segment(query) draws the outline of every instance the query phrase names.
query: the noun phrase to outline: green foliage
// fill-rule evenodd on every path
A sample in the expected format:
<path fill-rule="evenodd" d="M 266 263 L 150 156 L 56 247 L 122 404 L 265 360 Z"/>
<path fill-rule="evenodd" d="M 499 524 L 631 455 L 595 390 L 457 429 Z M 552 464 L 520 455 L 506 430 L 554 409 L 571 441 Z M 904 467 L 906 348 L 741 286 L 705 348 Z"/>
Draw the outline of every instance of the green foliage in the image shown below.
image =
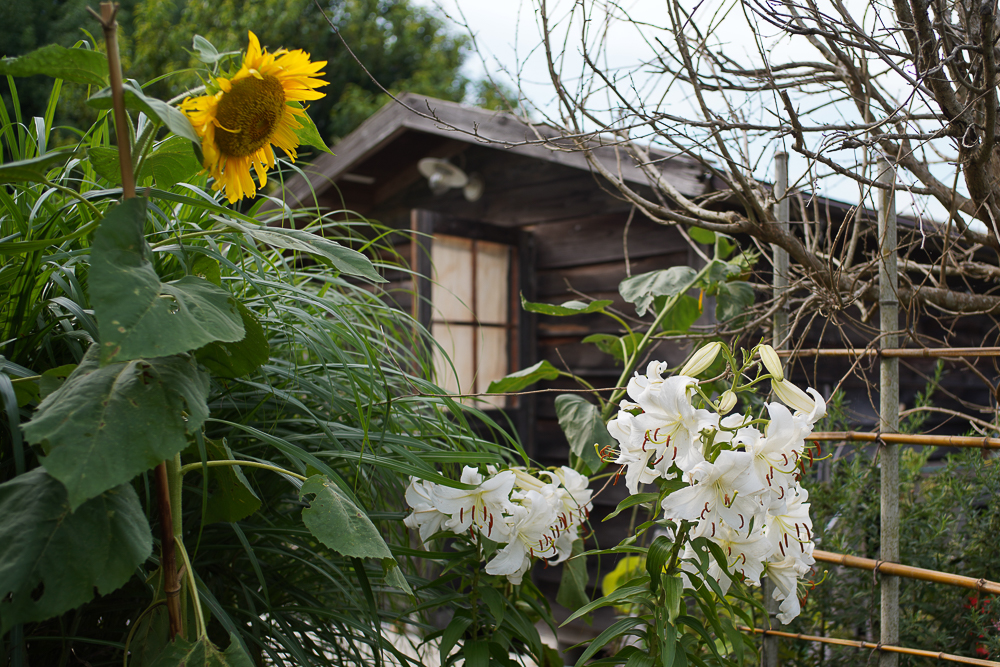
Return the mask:
<path fill-rule="evenodd" d="M 319 474 L 309 478 L 300 489 L 300 498 L 308 503 L 302 514 L 303 522 L 316 537 L 328 547 L 345 556 L 363 558 L 391 558 L 391 552 L 371 520 L 331 481 Z"/>
<path fill-rule="evenodd" d="M 577 394 L 561 394 L 555 398 L 555 406 L 559 425 L 565 434 L 572 453 L 583 461 L 592 474 L 603 468 L 603 463 L 595 448 L 599 450 L 614 446 L 615 442 L 607 429 L 598 407 Z"/>

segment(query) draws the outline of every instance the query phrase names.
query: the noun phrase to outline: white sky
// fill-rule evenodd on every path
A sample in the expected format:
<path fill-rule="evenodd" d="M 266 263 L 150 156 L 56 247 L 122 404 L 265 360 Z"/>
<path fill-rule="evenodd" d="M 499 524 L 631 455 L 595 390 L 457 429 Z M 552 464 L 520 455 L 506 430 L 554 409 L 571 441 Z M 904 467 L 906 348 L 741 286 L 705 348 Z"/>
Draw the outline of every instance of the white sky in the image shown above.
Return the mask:
<path fill-rule="evenodd" d="M 436 8 L 455 22 L 453 30 L 473 34 L 479 53 L 470 54 L 464 73 L 472 79 L 481 79 L 487 74 L 515 88 L 518 80 L 526 98 L 545 114 L 557 114 L 544 56 L 534 3 L 530 0 L 414 0 L 416 4 Z M 747 26 L 748 18 L 736 0 L 692 0 L 687 4 L 698 7 L 698 26 L 704 25 L 720 5 L 728 6 L 730 11 L 713 34 L 725 42 L 726 55 L 737 58 L 745 65 L 760 62 L 758 46 Z M 659 46 L 646 40 L 657 31 L 645 28 L 643 38 L 633 26 L 618 21 L 603 41 L 607 48 L 600 62 L 610 71 L 632 71 L 636 62 L 650 58 Z M 667 23 L 664 0 L 618 0 L 618 6 L 640 22 L 662 25 Z M 773 61 L 804 58 L 803 53 L 793 53 L 788 38 L 778 39 L 774 28 L 766 25 L 755 30 L 762 45 Z M 647 99 L 662 96 L 666 90 L 671 105 L 686 105 L 686 94 L 681 90 L 665 89 L 664 77 L 636 79 L 637 93 Z M 578 24 L 571 27 L 566 46 L 567 55 L 564 80 L 573 81 L 572 72 L 579 72 L 583 63 L 579 55 L 580 30 Z M 826 180 L 820 187 L 828 196 L 847 201 L 859 201 L 858 186 L 842 178 Z M 757 177 L 769 180 L 773 153 L 781 148 L 772 144 L 756 145 L 747 146 L 760 162 L 760 168 L 754 170 Z M 831 106 L 814 119 L 824 123 L 853 120 L 854 108 L 843 110 Z M 549 14 L 557 22 L 573 4 L 574 0 L 549 0 Z M 792 181 L 806 170 L 805 161 L 792 152 L 790 169 Z M 912 213 L 914 205 L 922 205 L 901 195 L 897 198 L 899 213 Z M 847 0 L 847 4 L 855 7 L 857 16 L 864 16 L 869 5 L 867 0 Z M 758 106 L 757 114 L 747 120 L 769 122 L 774 118 L 758 105 L 746 106 Z M 942 213 L 933 206 L 927 212 L 936 218 Z M 801 40 L 793 48 L 801 49 Z"/>

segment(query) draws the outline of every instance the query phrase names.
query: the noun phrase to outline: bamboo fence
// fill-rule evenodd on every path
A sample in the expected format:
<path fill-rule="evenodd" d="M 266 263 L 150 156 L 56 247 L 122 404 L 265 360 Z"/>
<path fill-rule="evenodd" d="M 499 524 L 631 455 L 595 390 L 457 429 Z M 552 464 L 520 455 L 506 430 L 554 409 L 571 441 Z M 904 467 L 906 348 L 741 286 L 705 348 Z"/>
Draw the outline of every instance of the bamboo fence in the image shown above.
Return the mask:
<path fill-rule="evenodd" d="M 812 441 L 854 441 L 881 442 L 889 444 L 899 444 L 937 446 L 994 449 L 1000 449 L 1000 438 L 965 436 L 926 435 L 891 433 L 878 433 L 846 431 L 842 432 L 814 432 L 804 439 Z"/>
<path fill-rule="evenodd" d="M 976 590 L 980 592 L 1000 595 L 1000 583 L 958 575 L 881 560 L 872 559 L 818 550 L 814 550 L 812 556 L 818 561 L 900 577 L 946 584 Z"/>
<path fill-rule="evenodd" d="M 951 358 L 974 357 L 993 357 L 1000 356 L 1000 347 L 984 347 L 980 348 L 960 347 L 953 348 L 892 348 L 880 349 L 870 348 L 824 349 L 776 350 L 779 356 L 806 357 L 810 356 L 827 357 L 849 357 L 853 358 L 862 356 L 896 358 Z"/>
<path fill-rule="evenodd" d="M 780 637 L 829 644 L 876 650 L 884 652 L 931 658 L 960 663 L 988 667 L 1000 667 L 1000 663 L 982 659 L 961 656 L 940 652 L 936 652 L 891 645 L 886 645 L 863 641 L 829 637 L 825 637 L 747 627 L 739 626 L 740 631 L 751 632 L 768 636 Z"/>

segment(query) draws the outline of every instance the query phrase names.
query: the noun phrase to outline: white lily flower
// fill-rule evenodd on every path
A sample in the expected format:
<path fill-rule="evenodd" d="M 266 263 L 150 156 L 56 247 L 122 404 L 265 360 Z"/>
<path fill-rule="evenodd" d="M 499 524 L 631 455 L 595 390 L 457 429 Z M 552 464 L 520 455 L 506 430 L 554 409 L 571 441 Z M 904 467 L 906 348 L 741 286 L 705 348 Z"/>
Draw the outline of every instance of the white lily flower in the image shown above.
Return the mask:
<path fill-rule="evenodd" d="M 715 536 L 709 538 L 721 546 L 728 559 L 727 568 L 729 572 L 737 572 L 741 574 L 749 585 L 760 585 L 760 577 L 764 570 L 764 561 L 770 552 L 770 546 L 760 527 L 745 535 L 725 524 L 720 524 Z"/>
<path fill-rule="evenodd" d="M 720 416 L 704 409 L 695 409 L 691 403 L 690 388 L 697 383 L 695 379 L 684 376 L 673 376 L 663 381 L 659 391 L 650 394 L 644 407 L 645 413 L 636 417 L 636 422 L 643 430 L 647 444 L 655 447 L 659 456 L 653 461 L 653 465 L 664 477 L 674 463 L 685 473 L 704 460 L 701 438 L 701 431 L 718 428 Z"/>
<path fill-rule="evenodd" d="M 799 615 L 801 609 L 798 597 L 797 586 L 799 578 L 808 571 L 809 566 L 793 558 L 787 558 L 779 560 L 771 560 L 765 564 L 765 572 L 774 585 L 773 599 L 782 602 L 777 617 L 782 624 L 788 624 Z"/>
<path fill-rule="evenodd" d="M 686 476 L 694 483 L 667 496 L 661 503 L 666 519 L 698 521 L 699 525 L 692 534 L 693 538 L 704 535 L 712 537 L 719 531 L 719 522 L 724 522 L 736 530 L 748 531 L 752 519 L 763 513 L 759 495 L 767 489 L 753 472 L 751 455 L 745 452 L 727 450 L 721 452 L 714 463 L 702 461 Z"/>
<path fill-rule="evenodd" d="M 631 494 L 637 494 L 639 485 L 651 483 L 660 476 L 658 471 L 651 468 L 648 463 L 658 455 L 655 446 L 650 445 L 646 432 L 633 415 L 627 412 L 620 412 L 616 418 L 611 420 L 607 426 L 609 433 L 619 442 L 619 454 L 614 463 L 625 466 L 626 470 L 625 476 L 626 486 Z"/>
<path fill-rule="evenodd" d="M 556 495 L 560 502 L 559 506 L 555 508 L 560 532 L 572 525 L 583 523 L 588 518 L 593 506 L 591 500 L 593 492 L 589 487 L 589 479 L 566 465 L 552 471 L 543 471 L 562 486 L 557 490 Z"/>
<path fill-rule="evenodd" d="M 801 451 L 805 444 L 789 410 L 783 405 L 771 402 L 767 407 L 771 419 L 762 435 L 755 427 L 745 427 L 737 432 L 734 441 L 744 445 L 746 451 L 752 455 L 754 471 L 757 476 L 771 491 L 771 506 L 781 511 L 790 486 L 795 484 L 793 474 Z"/>
<path fill-rule="evenodd" d="M 448 515 L 441 512 L 435 507 L 432 497 L 436 484 L 410 476 L 410 483 L 405 492 L 405 500 L 414 511 L 404 519 L 404 525 L 411 529 L 418 530 L 421 539 L 424 543 L 433 535 L 441 531 L 445 522 L 449 519 Z"/>
<path fill-rule="evenodd" d="M 651 361 L 647 366 L 647 371 L 645 375 L 640 375 L 637 371 L 627 385 L 628 396 L 632 398 L 636 405 L 644 410 L 647 401 L 650 396 L 660 391 L 663 383 L 662 374 L 668 367 L 665 362 Z M 621 408 L 624 410 L 629 408 Z"/>
<path fill-rule="evenodd" d="M 485 535 L 492 540 L 502 542 L 508 538 L 507 523 L 504 519 L 504 514 L 509 514 L 514 507 L 510 500 L 510 495 L 516 480 L 514 473 L 508 470 L 504 471 L 485 481 L 474 467 L 465 466 L 461 479 L 464 484 L 476 485 L 475 489 L 469 490 L 457 489 L 438 485 L 432 492 L 433 505 L 440 511 L 451 516 L 444 526 L 456 533 L 466 532 L 473 524 Z"/>
<path fill-rule="evenodd" d="M 769 345 L 763 344 L 758 347 L 758 354 L 766 370 L 773 376 L 774 380 L 779 382 L 784 380 L 784 374 L 782 365 L 779 357 L 773 347 Z"/>
<path fill-rule="evenodd" d="M 797 415 L 805 418 L 810 427 L 825 415 L 826 411 L 825 401 L 819 393 L 814 388 L 808 388 L 806 392 L 787 380 L 772 381 L 772 389 L 775 394 L 783 403 L 796 411 Z"/>
<path fill-rule="evenodd" d="M 549 533 L 555 519 L 555 513 L 548 501 L 537 491 L 528 491 L 521 504 L 513 505 L 510 521 L 510 541 L 485 567 L 486 573 L 494 575 L 504 575 L 515 585 L 520 584 L 533 556 L 545 557 L 557 554 L 554 544 L 555 540 Z"/>
<path fill-rule="evenodd" d="M 784 511 L 779 514 L 769 512 L 765 520 L 765 532 L 775 558 L 794 558 L 811 565 L 814 545 L 812 541 L 812 522 L 809 514 L 808 491 L 800 486 L 791 486 L 785 504 Z"/>
<path fill-rule="evenodd" d="M 705 371 L 713 364 L 719 353 L 722 347 L 722 342 L 714 341 L 697 350 L 687 362 L 679 371 L 677 375 L 694 377 Z"/>
<path fill-rule="evenodd" d="M 735 406 L 737 402 L 737 395 L 731 390 L 726 390 L 720 395 L 718 402 L 718 412 L 720 415 L 724 415 L 731 411 Z"/>

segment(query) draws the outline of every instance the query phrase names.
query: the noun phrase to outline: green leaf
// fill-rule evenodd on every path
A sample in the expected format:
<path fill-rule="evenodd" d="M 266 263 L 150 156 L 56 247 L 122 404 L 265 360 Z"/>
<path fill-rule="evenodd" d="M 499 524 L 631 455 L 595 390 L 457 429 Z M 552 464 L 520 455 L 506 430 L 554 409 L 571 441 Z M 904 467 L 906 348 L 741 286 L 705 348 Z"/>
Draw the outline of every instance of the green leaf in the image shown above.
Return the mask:
<path fill-rule="evenodd" d="M 367 257 L 360 253 L 333 241 L 304 230 L 259 226 L 226 218 L 216 217 L 216 220 L 266 245 L 303 252 L 325 261 L 343 273 L 366 278 L 374 282 L 383 283 L 387 281 L 379 275 Z"/>
<path fill-rule="evenodd" d="M 592 301 L 588 303 L 575 300 L 565 302 L 560 305 L 530 302 L 526 301 L 522 293 L 521 298 L 522 307 L 527 311 L 556 316 L 566 316 L 592 313 L 601 311 L 612 304 L 613 300 L 600 300 Z"/>
<path fill-rule="evenodd" d="M 621 282 L 619 286 L 619 292 L 627 302 L 635 304 L 638 316 L 643 316 L 656 296 L 673 296 L 684 292 L 691 287 L 697 273 L 693 268 L 685 266 L 676 266 L 666 269 L 642 274 L 628 278 Z"/>
<path fill-rule="evenodd" d="M 481 640 L 470 640 L 464 644 L 462 652 L 465 659 L 464 665 L 467 667 L 489 667 L 490 662 L 489 653 L 489 642 Z"/>
<path fill-rule="evenodd" d="M 709 245 L 714 244 L 716 236 L 715 232 L 697 227 L 692 226 L 686 229 L 691 238 L 698 243 Z"/>
<path fill-rule="evenodd" d="M 700 282 L 700 286 L 707 289 L 716 284 L 724 282 L 732 275 L 739 272 L 738 268 L 725 262 L 717 260 L 712 260 L 710 264 L 707 266 Z"/>
<path fill-rule="evenodd" d="M 598 651 L 614 639 L 623 636 L 637 634 L 631 631 L 638 626 L 646 624 L 646 620 L 641 618 L 629 617 L 620 620 L 614 623 L 603 631 L 594 639 L 590 643 L 587 648 L 576 663 L 576 667 L 581 667 Z"/>
<path fill-rule="evenodd" d="M 754 302 L 754 292 L 752 287 L 748 282 L 734 281 L 727 283 L 721 283 L 718 287 L 718 292 L 716 296 L 716 318 L 723 323 L 734 319 L 736 327 L 741 322 L 747 310 Z"/>
<path fill-rule="evenodd" d="M 630 585 L 617 588 L 612 592 L 579 608 L 568 617 L 562 624 L 563 626 L 578 618 L 598 609 L 616 604 L 634 597 L 649 598 L 649 578 L 645 575 L 628 580 Z"/>
<path fill-rule="evenodd" d="M 699 299 L 682 293 L 678 297 L 669 313 L 665 315 L 661 323 L 661 330 L 666 333 L 687 333 L 692 325 L 697 321 L 702 314 L 702 307 Z M 661 297 L 655 300 L 655 307 L 658 313 L 664 306 L 667 297 Z"/>
<path fill-rule="evenodd" d="M 206 255 L 200 255 L 192 262 L 191 273 L 192 274 L 217 286 L 222 286 L 221 269 L 219 262 Z"/>
<path fill-rule="evenodd" d="M 668 619 L 670 623 L 674 622 L 680 613 L 681 605 L 683 598 L 683 580 L 678 576 L 664 573 L 661 578 L 661 584 L 664 590 Z"/>
<path fill-rule="evenodd" d="M 601 521 L 606 521 L 615 517 L 626 509 L 642 503 L 653 502 L 659 498 L 659 494 L 655 493 L 640 493 L 631 495 L 621 501 L 615 510 Z"/>
<path fill-rule="evenodd" d="M 589 580 L 586 561 L 586 557 L 580 555 L 584 552 L 584 544 L 582 539 L 578 539 L 573 542 L 570 560 L 564 561 L 562 576 L 555 601 L 572 612 L 591 602 L 587 592 L 587 587 Z"/>
<path fill-rule="evenodd" d="M 237 301 L 236 306 L 243 324 L 245 335 L 243 339 L 235 342 L 212 342 L 194 352 L 196 358 L 215 376 L 230 378 L 238 378 L 249 374 L 260 367 L 270 359 L 270 346 L 263 328 L 253 313 L 241 303 Z"/>
<path fill-rule="evenodd" d="M 460 640 L 471 623 L 471 618 L 456 613 L 448 625 L 443 632 L 439 646 L 439 652 L 442 664 L 445 664 L 446 659 L 458 641 Z"/>
<path fill-rule="evenodd" d="M 16 398 L 17 407 L 22 407 L 29 404 L 38 403 L 41 399 L 41 391 L 39 379 L 35 378 L 13 378 L 11 382 Z"/>
<path fill-rule="evenodd" d="M 200 144 L 201 140 L 185 114 L 176 108 L 157 98 L 146 96 L 141 89 L 131 81 L 123 82 L 124 99 L 126 108 L 142 112 L 151 119 L 159 121 L 175 134 L 196 143 Z M 110 88 L 105 88 L 87 99 L 87 104 L 95 109 L 107 110 L 113 107 L 112 93 Z"/>
<path fill-rule="evenodd" d="M 121 185 L 121 173 L 118 152 L 116 148 L 103 146 L 96 146 L 88 149 L 87 153 L 89 161 L 91 165 L 98 175 L 102 177 L 111 183 L 117 185 Z"/>
<path fill-rule="evenodd" d="M 77 364 L 69 364 L 50 369 L 43 372 L 40 381 L 40 396 L 43 400 L 59 388 L 72 373 L 77 368 Z"/>
<path fill-rule="evenodd" d="M 72 507 L 134 477 L 184 449 L 188 434 L 195 433 L 208 415 L 207 399 L 209 378 L 199 370 L 191 357 L 183 355 L 111 364 L 102 367 L 99 363 L 97 345 L 92 345 L 81 363 L 60 388 L 45 398 L 30 421 L 22 427 L 28 440 L 43 447 L 47 454 L 43 464 L 50 473 L 66 485 Z"/>
<path fill-rule="evenodd" d="M 145 514 L 132 486 L 124 484 L 91 499 L 72 511 L 68 502 L 66 488 L 42 468 L 37 468 L 0 485 L 0 636 L 17 623 L 40 621 L 61 614 L 93 599 L 95 593 L 107 594 L 123 585 L 152 552 L 152 538 Z"/>
<path fill-rule="evenodd" d="M 193 153 L 191 141 L 187 138 L 174 135 L 155 145 L 143 164 L 140 176 L 140 180 L 151 177 L 159 188 L 167 189 L 180 182 L 186 181 L 201 171 L 202 165 Z"/>
<path fill-rule="evenodd" d="M 661 581 L 661 575 L 667 563 L 672 549 L 674 545 L 665 535 L 660 535 L 649 545 L 645 567 L 650 576 L 650 589 L 653 594 L 656 594 Z"/>
<path fill-rule="evenodd" d="M 39 157 L 0 164 L 0 183 L 29 182 L 36 182 L 44 180 L 51 169 L 64 165 L 68 162 L 73 153 L 70 149 L 50 151 Z"/>
<path fill-rule="evenodd" d="M 209 477 L 210 496 L 208 500 L 204 522 L 208 524 L 218 522 L 237 522 L 256 512 L 261 506 L 261 501 L 252 488 L 239 466 L 213 466 L 203 470 Z M 207 460 L 231 460 L 235 458 L 229 447 L 223 442 L 218 442 L 205 438 Z"/>
<path fill-rule="evenodd" d="M 404 575 L 397 561 L 392 558 L 383 558 L 382 563 L 384 576 L 386 583 L 399 589 L 415 600 L 415 596 Z"/>
<path fill-rule="evenodd" d="M 639 651 L 637 651 L 629 657 L 624 667 L 651 667 L 654 665 L 654 661 L 653 657 L 646 653 Z"/>
<path fill-rule="evenodd" d="M 146 199 L 127 199 L 108 213 L 95 234 L 89 283 L 89 290 L 101 337 L 101 363 L 166 356 L 195 349 L 214 341 L 236 342 L 244 338 L 243 324 L 235 301 L 227 291 L 198 278 L 187 276 L 170 283 L 161 283 L 149 259 L 151 252 L 142 235 L 146 211 Z"/>
<path fill-rule="evenodd" d="M 193 39 L 192 47 L 198 59 L 202 62 L 208 64 L 213 64 L 217 62 L 226 55 L 218 51 L 214 45 L 205 38 L 196 34 Z"/>
<path fill-rule="evenodd" d="M 13 58 L 3 58 L 0 62 L 0 75 L 23 76 L 44 75 L 86 85 L 100 86 L 106 84 L 108 77 L 108 67 L 106 55 L 93 51 L 79 48 L 67 48 L 51 44 L 22 56 Z"/>
<path fill-rule="evenodd" d="M 584 343 L 593 343 L 602 351 L 613 356 L 616 360 L 623 361 L 633 354 L 637 345 L 642 341 L 642 334 L 632 333 L 620 337 L 608 334 L 593 334 L 586 337 L 581 341 Z"/>
<path fill-rule="evenodd" d="M 505 613 L 505 606 L 503 598 L 499 592 L 494 588 L 487 586 L 481 586 L 479 590 L 480 595 L 489 609 L 494 621 L 493 625 L 498 628 L 502 625 Z"/>
<path fill-rule="evenodd" d="M 169 614 L 166 604 L 161 603 L 153 608 L 137 622 L 135 632 L 129 645 L 129 667 L 149 667 L 152 663 L 165 649 L 170 641 L 169 632 Z"/>
<path fill-rule="evenodd" d="M 150 665 L 150 667 L 253 667 L 253 663 L 249 656 L 244 652 L 236 636 L 231 633 L 230 638 L 230 645 L 224 653 L 220 653 L 207 637 L 203 637 L 193 642 L 189 642 L 178 636 Z"/>
<path fill-rule="evenodd" d="M 543 360 L 529 367 L 510 374 L 499 380 L 491 382 L 486 392 L 491 393 L 504 393 L 520 391 L 541 380 L 553 380 L 559 377 L 560 371 L 547 360 Z"/>
<path fill-rule="evenodd" d="M 363 558 L 393 558 L 378 530 L 364 512 L 342 493 L 335 483 L 323 475 L 312 475 L 300 488 L 300 499 L 310 504 L 302 511 L 302 519 L 306 526 L 324 545 L 345 556 Z"/>
<path fill-rule="evenodd" d="M 301 145 L 312 146 L 332 155 L 335 155 L 330 149 L 322 138 L 316 126 L 310 116 L 306 113 L 295 117 L 301 127 L 293 130 Z M 289 102 L 290 106 L 302 109 L 304 107 L 298 102 Z"/>
<path fill-rule="evenodd" d="M 577 456 L 583 459 L 592 472 L 597 472 L 604 464 L 593 447 L 596 443 L 601 450 L 608 446 L 615 446 L 616 442 L 609 433 L 597 407 L 578 395 L 572 394 L 561 394 L 555 398 L 555 406 L 559 424 L 567 438 L 571 451 Z"/>

